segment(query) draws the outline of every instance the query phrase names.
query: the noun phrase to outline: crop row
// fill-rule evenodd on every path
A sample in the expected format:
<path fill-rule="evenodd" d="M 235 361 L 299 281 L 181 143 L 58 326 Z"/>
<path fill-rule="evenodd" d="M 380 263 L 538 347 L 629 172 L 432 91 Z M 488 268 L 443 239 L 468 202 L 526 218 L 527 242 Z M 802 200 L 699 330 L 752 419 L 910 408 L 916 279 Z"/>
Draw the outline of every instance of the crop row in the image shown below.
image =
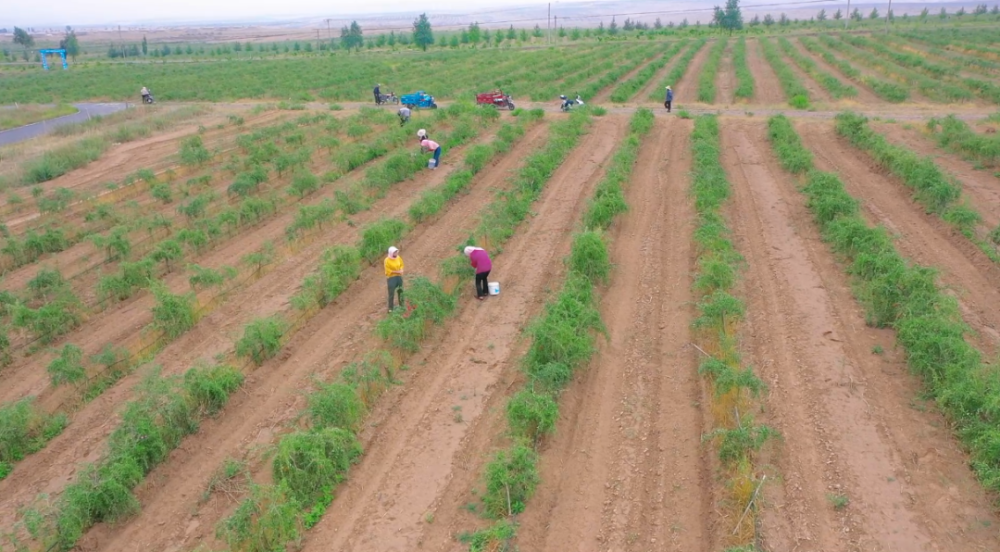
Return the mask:
<path fill-rule="evenodd" d="M 532 341 L 520 364 L 526 378 L 524 386 L 507 401 L 506 410 L 510 445 L 495 453 L 484 469 L 485 491 L 480 496 L 483 515 L 496 521 L 493 526 L 475 533 L 462 536 L 472 551 L 506 549 L 515 532 L 514 517 L 522 512 L 539 482 L 537 466 L 539 448 L 546 436 L 554 432 L 559 413 L 558 398 L 573 379 L 574 373 L 585 367 L 593 354 L 596 334 L 605 331 L 598 308 L 597 285 L 608 283 L 611 268 L 605 232 L 619 214 L 627 210 L 623 187 L 628 184 L 642 139 L 652 128 L 654 120 L 651 110 L 639 109 L 630 121 L 630 134 L 615 152 L 605 178 L 599 183 L 584 215 L 585 228 L 574 236 L 567 262 L 568 272 L 562 290 L 545 306 L 543 314 L 526 330 Z"/>
<path fill-rule="evenodd" d="M 988 167 L 1000 167 L 1000 138 L 995 134 L 979 134 L 975 132 L 963 121 L 952 115 L 940 119 L 934 118 L 927 122 L 927 127 L 937 141 L 940 146 L 957 151 L 973 159 L 978 163 Z"/>
<path fill-rule="evenodd" d="M 624 103 L 648 83 L 662 67 L 666 65 L 681 49 L 687 45 L 689 40 L 685 39 L 680 41 L 669 43 L 662 56 L 657 60 L 649 64 L 645 67 L 631 79 L 618 85 L 612 93 L 610 97 L 611 101 L 617 103 Z"/>
<path fill-rule="evenodd" d="M 833 75 L 821 69 L 814 61 L 797 50 L 787 38 L 783 37 L 778 37 L 778 44 L 785 53 L 799 68 L 812 77 L 829 92 L 834 99 L 839 99 L 845 97 L 853 97 L 857 95 L 857 91 L 854 87 L 844 84 Z"/>
<path fill-rule="evenodd" d="M 618 81 L 624 76 L 646 62 L 651 58 L 655 56 L 659 49 L 656 45 L 648 45 L 647 47 L 641 48 L 628 52 L 625 59 L 616 64 L 606 73 L 599 78 L 583 84 L 579 86 L 576 90 L 583 98 L 590 98 L 597 94 L 602 90 L 611 86 Z"/>
<path fill-rule="evenodd" d="M 906 101 L 909 97 L 908 88 L 892 82 L 882 80 L 868 75 L 864 75 L 847 61 L 834 56 L 831 52 L 811 37 L 802 36 L 798 38 L 802 45 L 812 53 L 820 55 L 827 63 L 838 68 L 845 76 L 854 81 L 868 86 L 878 96 L 887 101 L 897 103 Z"/>
<path fill-rule="evenodd" d="M 933 100 L 950 102 L 972 99 L 972 94 L 967 90 L 944 81 L 939 78 L 932 78 L 924 75 L 917 71 L 896 62 L 889 56 L 871 55 L 875 48 L 870 46 L 875 43 L 868 39 L 849 35 L 839 35 L 839 41 L 822 34 L 819 39 L 829 46 L 839 48 L 859 62 L 881 70 L 886 74 L 917 88 L 921 93 Z"/>
<path fill-rule="evenodd" d="M 371 408 L 376 397 L 392 379 L 394 353 L 407 354 L 417 351 L 429 324 L 441 324 L 454 309 L 456 302 L 455 292 L 447 293 L 439 286 L 422 277 L 410 283 L 407 293 L 408 310 L 404 313 L 397 311 L 377 325 L 375 332 L 384 344 L 384 348 L 369 351 L 361 361 L 350 366 L 341 374 L 341 382 L 321 386 L 319 391 L 309 396 L 309 410 L 306 414 L 312 427 L 285 435 L 277 447 L 277 454 L 272 462 L 273 485 L 257 486 L 230 517 L 219 523 L 218 533 L 232 549 L 264 552 L 300 540 L 302 531 L 316 523 L 331 502 L 336 485 L 347 478 L 349 465 L 362 453 L 355 433 L 365 412 Z M 540 189 L 572 148 L 587 124 L 586 115 L 573 115 L 570 120 L 553 125 L 549 142 L 544 149 L 530 157 L 514 181 L 511 193 L 526 192 L 537 198 L 532 191 Z M 507 194 L 503 194 L 483 211 L 488 213 L 507 208 Z M 333 443 L 325 434 L 331 432 L 335 426 L 342 437 Z M 442 265 L 446 275 L 456 263 L 449 259 Z M 480 163 L 477 156 L 470 159 L 469 170 Z M 349 417 L 332 417 L 330 413 L 354 413 Z M 508 229 L 512 234 L 519 221 L 511 220 Z M 326 416 L 316 416 L 317 408 L 321 403 Z M 510 148 L 508 144 L 494 149 L 495 153 Z M 464 256 L 458 256 L 459 262 L 466 263 Z"/>
<path fill-rule="evenodd" d="M 706 114 L 696 119 L 692 140 L 693 163 L 692 184 L 697 219 L 694 235 L 697 246 L 697 267 L 693 284 L 698 314 L 693 324 L 705 358 L 698 367 L 708 384 L 714 417 L 713 429 L 704 437 L 715 442 L 729 494 L 722 502 L 733 512 L 749 513 L 755 493 L 763 481 L 755 476 L 754 454 L 777 433 L 769 427 L 755 422 L 752 412 L 758 407 L 753 404 L 766 387 L 748 365 L 744 367 L 739 352 L 739 329 L 745 315 L 745 303 L 732 294 L 743 259 L 729 238 L 730 233 L 721 209 L 732 193 L 721 160 L 718 119 Z M 756 542 L 756 515 L 743 515 L 732 533 L 733 545 L 746 546 Z"/>
<path fill-rule="evenodd" d="M 767 38 L 760 37 L 759 42 L 764 54 L 764 56 L 775 72 L 791 106 L 800 109 L 808 108 L 810 104 L 808 92 L 792 69 L 786 64 L 778 50 Z"/>
<path fill-rule="evenodd" d="M 982 217 L 967 200 L 963 201 L 961 183 L 940 169 L 931 157 L 921 157 L 905 147 L 892 144 L 883 136 L 870 128 L 865 117 L 852 113 L 841 113 L 836 118 L 836 131 L 848 139 L 853 145 L 869 153 L 876 163 L 901 179 L 904 184 L 914 190 L 916 200 L 925 206 L 928 211 L 938 215 L 975 243 L 986 254 L 996 261 L 1000 262 L 994 246 L 989 244 L 978 228 L 982 221 Z M 1000 228 L 990 234 L 1000 235 Z"/>
<path fill-rule="evenodd" d="M 936 33 L 923 33 L 901 32 L 896 36 L 886 37 L 886 40 L 896 45 L 913 50 L 917 50 L 914 41 L 926 45 L 928 53 L 944 62 L 957 64 L 958 67 L 975 71 L 988 76 L 994 76 L 996 72 L 1000 70 L 1000 62 L 968 54 L 962 51 L 962 47 L 950 47 L 950 40 Z M 953 51 L 953 48 L 960 51 Z"/>
<path fill-rule="evenodd" d="M 1000 399 L 995 367 L 984 362 L 980 353 L 965 340 L 973 332 L 962 319 L 955 297 L 936 284 L 936 270 L 910 263 L 899 254 L 888 231 L 881 227 L 870 228 L 859 213 L 859 201 L 848 194 L 837 175 L 814 170 L 810 155 L 786 118 L 779 116 L 769 120 L 770 138 L 779 158 L 791 173 L 802 175 L 807 204 L 826 242 L 846 263 L 845 269 L 855 284 L 852 289 L 865 311 L 868 322 L 871 326 L 892 328 L 912 370 L 923 378 L 928 392 L 951 419 L 957 433 L 971 453 L 971 464 L 986 488 L 994 492 L 1000 489 L 1000 414 L 994 406 Z"/>
<path fill-rule="evenodd" d="M 112 521 L 134 513 L 140 506 L 131 491 L 153 467 L 164 460 L 169 451 L 178 445 L 183 436 L 196 430 L 196 420 L 175 424 L 176 418 L 157 413 L 155 406 L 139 401 L 139 412 L 156 421 L 161 421 L 160 431 L 173 436 L 156 445 L 156 456 L 142 458 L 138 469 L 119 469 L 120 460 L 143 455 L 145 443 L 125 443 L 122 452 L 115 448 L 122 443 L 111 440 L 108 454 L 94 467 L 86 470 L 76 483 L 70 485 L 58 499 L 50 513 L 42 516 L 47 519 L 31 536 L 49 546 L 64 550 L 70 549 L 88 527 L 99 521 Z M 258 366 L 275 355 L 294 329 L 302 326 L 304 322 L 318 311 L 315 305 L 297 299 L 294 303 L 300 314 L 295 320 L 287 320 L 279 315 L 256 320 L 248 324 L 234 348 L 235 356 L 247 359 L 248 365 Z M 359 247 L 352 252 L 348 248 L 332 250 L 321 262 L 319 274 L 331 276 L 342 292 L 360 273 L 362 259 L 370 261 L 371 251 L 381 251 L 402 235 L 406 224 L 384 219 L 364 229 Z M 196 320 L 193 298 L 189 296 L 169 296 L 173 303 L 161 301 L 155 309 L 168 310 L 172 314 L 163 330 L 175 337 L 193 327 Z M 338 432 L 325 431 L 311 436 L 328 445 L 335 443 L 350 445 L 350 439 Z M 121 505 L 110 509 L 95 509 L 91 506 L 105 496 L 108 488 L 114 488 L 120 497 L 114 502 Z M 293 446 L 279 447 L 279 454 L 274 461 L 277 466 L 302 451 Z M 465 133 L 455 133 L 441 140 L 444 146 L 453 147 L 468 139 Z M 240 376 L 222 395 L 226 396 L 242 381 L 242 372 L 229 366 L 213 368 Z M 303 288 L 316 287 L 316 278 L 315 274 L 304 281 Z M 392 175 L 401 181 L 410 175 L 404 171 Z M 416 170 L 424 164 L 418 159 L 410 163 Z M 421 296 L 418 283 L 410 294 Z M 303 444 L 316 443 L 309 438 L 303 438 Z M 127 426 L 127 416 L 119 430 Z M 177 431 L 177 424 L 186 430 Z M 284 467 L 292 469 L 287 462 Z"/>
<path fill-rule="evenodd" d="M 716 95 L 715 83 L 719 65 L 725 50 L 728 44 L 728 38 L 718 38 L 711 48 L 699 76 L 699 82 L 697 94 L 698 101 L 705 103 L 713 103 Z"/>
<path fill-rule="evenodd" d="M 747 62 L 746 47 L 746 41 L 745 37 L 740 37 L 736 42 L 732 50 L 734 71 L 736 76 L 737 84 L 734 95 L 738 98 L 749 100 L 754 96 L 754 78 L 750 70 Z"/>
<path fill-rule="evenodd" d="M 656 87 L 651 94 L 651 98 L 655 100 L 662 100 L 664 97 L 664 90 L 666 86 L 674 86 L 682 78 L 695 55 L 700 51 L 707 41 L 705 38 L 698 38 L 682 56 L 678 58 L 667 75 L 661 83 L 662 87 Z"/>
<path fill-rule="evenodd" d="M 561 64 L 555 64 L 546 70 L 530 67 L 526 69 L 537 84 L 531 88 L 530 98 L 533 101 L 550 101 L 562 94 L 575 93 L 574 89 L 584 82 L 613 68 L 615 64 L 625 59 L 626 53 L 635 51 L 637 47 L 633 45 L 618 44 L 599 51 L 599 59 L 593 59 L 597 52 L 581 52 L 581 56 L 571 55 L 568 60 Z"/>

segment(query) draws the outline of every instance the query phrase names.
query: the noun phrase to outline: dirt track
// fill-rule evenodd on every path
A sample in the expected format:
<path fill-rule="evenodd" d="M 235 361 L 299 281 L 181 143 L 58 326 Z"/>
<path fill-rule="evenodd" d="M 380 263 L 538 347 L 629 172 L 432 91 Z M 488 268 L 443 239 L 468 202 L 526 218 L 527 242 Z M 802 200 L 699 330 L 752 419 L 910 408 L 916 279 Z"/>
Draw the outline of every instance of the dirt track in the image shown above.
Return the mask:
<path fill-rule="evenodd" d="M 785 102 L 785 96 L 775 72 L 763 56 L 760 40 L 747 40 L 747 63 L 751 73 L 754 77 L 754 103 L 766 105 L 776 105 Z"/>

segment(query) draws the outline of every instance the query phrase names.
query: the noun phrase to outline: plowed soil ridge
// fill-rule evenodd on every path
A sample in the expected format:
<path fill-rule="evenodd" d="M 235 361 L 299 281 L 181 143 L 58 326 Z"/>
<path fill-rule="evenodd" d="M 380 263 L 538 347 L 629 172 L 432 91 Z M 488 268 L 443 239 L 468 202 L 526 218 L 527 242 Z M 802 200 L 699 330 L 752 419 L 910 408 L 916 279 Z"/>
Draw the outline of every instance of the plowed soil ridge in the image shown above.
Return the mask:
<path fill-rule="evenodd" d="M 652 57 L 641 63 L 616 81 L 607 86 L 595 95 L 591 103 L 596 104 L 605 103 L 610 101 L 610 97 L 619 84 L 629 81 L 648 65 L 653 63 L 660 59 L 665 54 L 654 54 Z"/>
<path fill-rule="evenodd" d="M 314 268 L 326 247 L 335 244 L 356 242 L 359 227 L 384 216 L 403 216 L 420 191 L 442 183 L 449 170 L 426 172 L 400 185 L 374 208 L 356 215 L 349 224 L 345 222 L 331 228 L 327 239 L 317 241 L 285 260 L 281 265 L 247 288 L 228 297 L 220 307 L 204 318 L 192 329 L 167 346 L 152 362 L 161 365 L 163 375 L 180 374 L 200 360 L 210 362 L 217 355 L 229 352 L 240 333 L 243 324 L 257 317 L 264 316 L 284 309 L 306 274 Z M 75 462 L 95 460 L 103 450 L 107 435 L 113 430 L 117 409 L 131 397 L 132 389 L 142 376 L 140 371 L 124 378 L 75 415 L 70 426 L 42 450 L 19 463 L 16 470 L 0 483 L 0 512 L 16 513 L 14 505 L 26 503 L 38 493 L 53 494 L 72 478 Z M 270 239 L 281 239 L 284 223 L 274 228 L 267 226 L 244 237 L 245 243 L 237 244 L 251 252 Z M 461 205 L 466 205 L 470 197 L 482 199 L 488 196 L 489 190 L 478 190 L 462 197 Z M 122 324 L 122 318 L 107 317 L 107 325 Z M 7 526 L 9 520 L 0 513 L 0 527 Z M 148 304 L 141 313 L 147 320 L 151 317 Z M 131 324 L 126 324 L 122 332 L 137 331 Z M 277 235 L 262 238 L 260 232 L 271 231 Z M 39 366 L 40 378 L 45 379 L 45 370 Z M 183 277 L 173 276 L 182 280 L 175 284 L 184 286 Z M 136 302 L 129 307 L 137 310 Z"/>
<path fill-rule="evenodd" d="M 903 256 L 921 265 L 933 267 L 940 271 L 940 280 L 957 298 L 965 320 L 977 333 L 972 337 L 978 347 L 988 355 L 993 354 L 1000 344 L 1000 268 L 966 238 L 954 230 L 935 214 L 929 214 L 912 199 L 912 191 L 896 178 L 886 175 L 867 154 L 854 148 L 844 139 L 839 137 L 831 123 L 801 124 L 796 125 L 806 146 L 814 153 L 817 167 L 840 174 L 849 193 L 861 201 L 865 216 L 871 222 L 884 225 L 895 237 L 898 248 Z"/>
<path fill-rule="evenodd" d="M 840 71 L 839 68 L 830 65 L 822 57 L 815 55 L 807 49 L 797 40 L 789 39 L 792 45 L 805 57 L 812 60 L 816 64 L 818 68 L 834 76 L 846 84 L 854 87 L 858 93 L 855 98 L 843 98 L 839 101 L 844 102 L 856 101 L 865 104 L 870 104 L 881 105 L 887 103 L 876 95 L 868 86 L 849 78 Z"/>
<path fill-rule="evenodd" d="M 747 355 L 769 387 L 765 402 L 767 421 L 784 436 L 772 459 L 780 476 L 767 488 L 762 518 L 765 545 L 774 550 L 917 551 L 995 549 L 999 539 L 979 521 L 994 519 L 988 500 L 962 461 L 962 455 L 937 414 L 915 412 L 910 405 L 919 389 L 898 354 L 872 355 L 872 345 L 892 342 L 892 331 L 869 329 L 850 291 L 850 283 L 820 238 L 793 179 L 784 173 L 767 148 L 766 129 L 762 123 L 735 122 L 723 124 L 724 162 L 735 192 L 731 212 L 737 244 L 749 263 L 744 284 L 748 291 Z M 850 504 L 839 512 L 828 503 L 828 496 L 847 496 Z"/>
<path fill-rule="evenodd" d="M 726 105 L 733 105 L 736 85 L 736 78 L 733 60 L 733 48 L 736 41 L 730 41 L 725 50 L 722 58 L 716 78 L 716 84 L 717 94 L 715 103 L 720 103 Z"/>
<path fill-rule="evenodd" d="M 755 103 L 765 105 L 776 105 L 785 102 L 785 95 L 775 72 L 764 58 L 762 53 L 760 41 L 755 39 L 748 39 L 746 49 L 748 67 L 754 78 L 754 95 L 753 99 Z"/>
<path fill-rule="evenodd" d="M 691 60 L 684 75 L 675 83 L 671 85 L 674 92 L 674 100 L 672 106 L 673 109 L 677 109 L 681 106 L 697 101 L 698 93 L 698 81 L 704 65 L 715 42 L 709 41 L 704 44 L 700 50 Z"/>
<path fill-rule="evenodd" d="M 347 363 L 379 345 L 371 330 L 385 313 L 385 284 L 380 264 L 365 271 L 361 279 L 339 300 L 322 311 L 286 346 L 281 356 L 254 372 L 252 386 L 228 406 L 222 418 L 204 425 L 199 433 L 186 441 L 173 460 L 154 471 L 138 493 L 144 507 L 142 513 L 123 527 L 97 526 L 88 537 L 105 550 L 118 550 L 137 539 L 151 549 L 162 550 L 174 546 L 189 549 L 212 538 L 216 521 L 229 512 L 232 504 L 225 496 L 216 497 L 200 508 L 198 501 L 213 473 L 227 457 L 254 459 L 253 452 L 272 442 L 287 424 L 292 423 L 304 404 L 302 391 L 310 386 L 312 378 L 331 380 Z M 458 197 L 439 217 L 417 227 L 400 245 L 409 274 L 433 276 L 438 259 L 450 255 L 474 225 L 481 207 L 520 162 L 519 156 L 507 155 L 480 174 L 469 193 Z M 400 215 L 419 194 L 414 190 L 399 194 L 399 203 L 382 210 L 381 214 Z M 520 146 L 537 149 L 544 139 L 547 128 L 542 125 L 530 131 Z M 269 462 L 255 464 L 255 480 L 268 480 Z"/>
<path fill-rule="evenodd" d="M 714 488 L 701 436 L 704 429 L 703 392 L 688 328 L 694 316 L 691 286 L 693 207 L 687 193 L 691 165 L 689 139 L 692 126 L 687 120 L 660 120 L 643 146 L 627 192 L 630 209 L 613 233 L 612 250 L 615 274 L 600 307 L 611 340 L 601 343 L 598 355 L 559 400 L 564 404 L 556 432 L 542 454 L 540 487 L 519 520 L 518 546 L 523 550 L 572 551 L 645 550 L 714 550 L 712 533 Z"/>
<path fill-rule="evenodd" d="M 665 90 L 661 88 L 667 75 L 676 64 L 678 59 L 691 47 L 691 42 L 680 48 L 664 66 L 651 78 L 649 83 L 643 87 L 640 91 L 632 96 L 631 101 L 637 103 L 647 103 L 651 95 L 655 93 L 665 97 Z"/>
<path fill-rule="evenodd" d="M 492 448 L 512 377 L 516 377 L 523 328 L 540 309 L 549 290 L 558 287 L 565 270 L 561 260 L 570 248 L 571 233 L 602 172 L 602 164 L 608 159 L 625 126 L 623 118 L 609 117 L 599 121 L 551 178 L 534 210 L 538 214 L 508 242 L 494 264 L 494 274 L 503 283 L 503 295 L 480 304 L 466 304 L 456 320 L 448 324 L 443 339 L 411 362 L 419 367 L 397 396 L 383 402 L 363 440 L 373 444 L 318 526 L 310 533 L 305 550 L 366 551 L 411 551 L 419 547 L 436 550 L 456 547 L 453 537 L 461 505 L 472 500 L 469 492 L 481 474 L 480 466 Z"/>

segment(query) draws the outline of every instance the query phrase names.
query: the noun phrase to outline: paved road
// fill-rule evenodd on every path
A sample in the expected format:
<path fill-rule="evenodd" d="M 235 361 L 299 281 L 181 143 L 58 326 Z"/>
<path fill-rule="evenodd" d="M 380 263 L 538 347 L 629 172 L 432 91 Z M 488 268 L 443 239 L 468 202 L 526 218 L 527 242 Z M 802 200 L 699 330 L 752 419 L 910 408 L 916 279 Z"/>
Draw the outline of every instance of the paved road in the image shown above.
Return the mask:
<path fill-rule="evenodd" d="M 88 120 L 92 117 L 109 115 L 127 108 L 131 104 L 123 103 L 80 103 L 73 105 L 80 111 L 76 113 L 11 129 L 4 131 L 0 131 L 0 146 L 4 146 L 39 136 L 47 133 L 59 126 Z"/>

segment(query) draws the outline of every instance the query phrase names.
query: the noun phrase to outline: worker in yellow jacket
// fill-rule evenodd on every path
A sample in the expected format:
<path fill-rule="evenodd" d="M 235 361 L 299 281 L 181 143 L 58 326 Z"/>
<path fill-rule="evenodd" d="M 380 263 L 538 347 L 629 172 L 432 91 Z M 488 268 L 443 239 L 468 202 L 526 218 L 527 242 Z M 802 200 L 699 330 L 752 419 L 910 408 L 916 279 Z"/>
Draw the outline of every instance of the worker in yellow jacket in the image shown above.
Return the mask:
<path fill-rule="evenodd" d="M 391 313 L 394 308 L 394 301 L 396 293 L 398 293 L 400 307 L 403 307 L 403 282 L 402 275 L 404 272 L 404 263 L 397 247 L 389 247 L 387 256 L 384 262 L 384 266 L 388 289 L 388 312 Z"/>

